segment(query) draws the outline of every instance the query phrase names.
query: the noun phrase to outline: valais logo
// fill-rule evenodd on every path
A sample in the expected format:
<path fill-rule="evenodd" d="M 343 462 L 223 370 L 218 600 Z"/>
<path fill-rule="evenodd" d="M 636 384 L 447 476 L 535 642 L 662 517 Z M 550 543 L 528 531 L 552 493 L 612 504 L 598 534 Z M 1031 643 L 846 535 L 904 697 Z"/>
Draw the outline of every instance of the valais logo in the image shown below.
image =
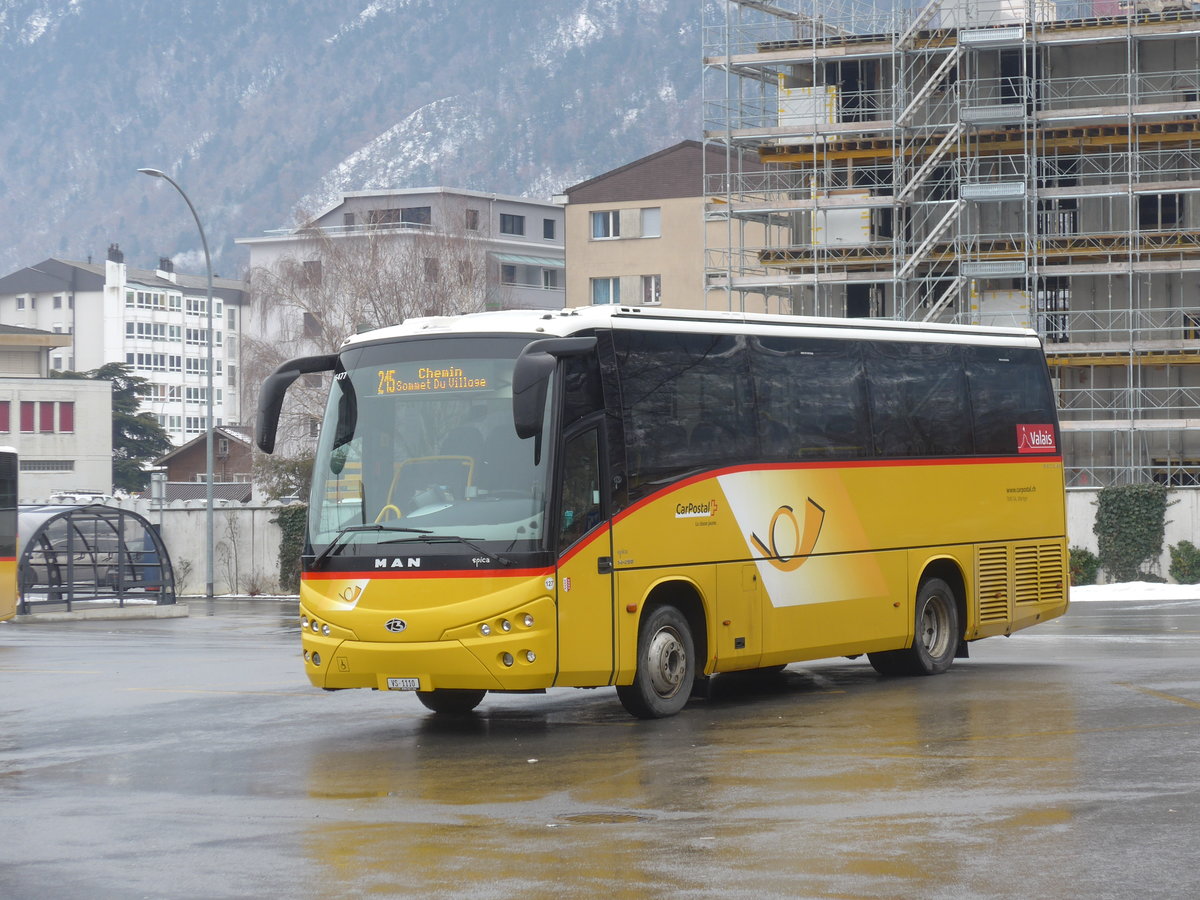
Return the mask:
<path fill-rule="evenodd" d="M 1017 424 L 1018 452 L 1022 454 L 1035 453 L 1055 453 L 1057 450 L 1054 426 L 1050 424 Z"/>

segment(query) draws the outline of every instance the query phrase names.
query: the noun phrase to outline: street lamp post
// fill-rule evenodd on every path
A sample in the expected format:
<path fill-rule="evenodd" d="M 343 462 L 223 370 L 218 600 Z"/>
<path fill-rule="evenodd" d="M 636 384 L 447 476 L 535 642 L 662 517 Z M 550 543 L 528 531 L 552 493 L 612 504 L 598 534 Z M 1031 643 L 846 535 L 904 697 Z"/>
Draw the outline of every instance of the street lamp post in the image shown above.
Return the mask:
<path fill-rule="evenodd" d="M 194 205 L 177 182 L 159 169 L 141 168 L 137 172 L 153 177 L 162 179 L 171 184 L 184 200 L 192 214 L 199 232 L 203 248 L 207 273 L 207 379 L 206 402 L 207 421 L 206 448 L 206 598 L 212 601 L 214 594 L 214 495 L 213 491 L 214 471 L 214 348 L 215 334 L 213 314 L 213 274 L 210 254 L 204 230 Z"/>

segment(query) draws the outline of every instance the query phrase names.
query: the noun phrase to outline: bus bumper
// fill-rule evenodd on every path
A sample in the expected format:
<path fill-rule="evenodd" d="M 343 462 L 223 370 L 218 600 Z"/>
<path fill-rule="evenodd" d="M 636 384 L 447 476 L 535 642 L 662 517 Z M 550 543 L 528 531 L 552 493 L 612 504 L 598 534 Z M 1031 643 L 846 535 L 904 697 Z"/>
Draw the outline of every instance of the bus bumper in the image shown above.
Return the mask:
<path fill-rule="evenodd" d="M 520 640 L 501 641 L 449 639 L 439 641 L 402 643 L 367 642 L 308 634 L 302 636 L 306 675 L 315 686 L 327 689 L 368 688 L 383 690 L 413 690 L 413 678 L 421 691 L 440 689 L 535 690 L 552 686 L 556 669 L 552 632 L 544 635 L 526 635 Z"/>

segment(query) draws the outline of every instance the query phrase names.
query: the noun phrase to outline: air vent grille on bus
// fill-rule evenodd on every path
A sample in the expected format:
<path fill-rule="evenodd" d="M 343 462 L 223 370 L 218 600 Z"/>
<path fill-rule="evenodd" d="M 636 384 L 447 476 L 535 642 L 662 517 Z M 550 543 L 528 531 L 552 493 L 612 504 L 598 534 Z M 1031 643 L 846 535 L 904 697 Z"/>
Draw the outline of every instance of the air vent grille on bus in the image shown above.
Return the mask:
<path fill-rule="evenodd" d="M 979 617 L 981 622 L 1006 621 L 1009 617 L 1008 597 L 1009 593 L 1009 577 L 1008 546 L 996 546 L 982 547 L 978 548 L 976 582 L 979 601 Z"/>
<path fill-rule="evenodd" d="M 1039 578 L 1040 598 L 1044 601 L 1056 601 L 1061 602 L 1065 597 L 1067 575 L 1065 571 L 1064 558 L 1064 549 L 1061 544 L 1054 543 L 1039 545 Z"/>
<path fill-rule="evenodd" d="M 1035 545 L 1018 545 L 1013 548 L 1013 589 L 1014 599 L 1016 603 L 1031 602 L 1036 602 L 1038 598 L 1039 584 L 1038 556 L 1039 548 Z"/>

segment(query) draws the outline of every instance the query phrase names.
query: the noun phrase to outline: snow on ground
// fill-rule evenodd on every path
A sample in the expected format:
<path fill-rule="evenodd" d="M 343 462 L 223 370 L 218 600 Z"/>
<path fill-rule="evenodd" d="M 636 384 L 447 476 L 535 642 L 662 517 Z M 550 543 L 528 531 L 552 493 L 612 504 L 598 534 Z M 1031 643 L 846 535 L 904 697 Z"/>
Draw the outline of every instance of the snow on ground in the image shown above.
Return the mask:
<path fill-rule="evenodd" d="M 1072 587 L 1070 591 L 1070 603 L 1123 600 L 1156 601 L 1195 600 L 1200 599 L 1200 584 L 1191 585 L 1164 584 L 1140 582 Z"/>

